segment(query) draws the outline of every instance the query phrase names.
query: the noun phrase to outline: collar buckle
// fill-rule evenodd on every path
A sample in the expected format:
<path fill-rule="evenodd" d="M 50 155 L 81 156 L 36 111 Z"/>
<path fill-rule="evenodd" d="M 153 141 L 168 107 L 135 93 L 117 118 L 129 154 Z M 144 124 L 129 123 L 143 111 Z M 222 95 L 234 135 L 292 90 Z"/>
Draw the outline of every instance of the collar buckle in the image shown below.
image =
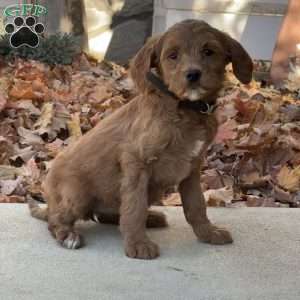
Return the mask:
<path fill-rule="evenodd" d="M 205 102 L 203 103 L 207 106 L 202 110 L 199 110 L 200 113 L 204 114 L 208 114 L 208 115 L 212 114 L 215 110 L 217 106 L 215 104 L 213 105 L 208 104 L 210 103 Z"/>

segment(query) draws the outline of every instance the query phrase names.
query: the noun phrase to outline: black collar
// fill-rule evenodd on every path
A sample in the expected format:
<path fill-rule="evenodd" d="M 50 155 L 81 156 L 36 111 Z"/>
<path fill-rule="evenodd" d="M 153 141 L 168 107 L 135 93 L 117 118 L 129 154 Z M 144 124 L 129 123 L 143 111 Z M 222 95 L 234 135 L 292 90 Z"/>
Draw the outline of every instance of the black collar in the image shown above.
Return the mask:
<path fill-rule="evenodd" d="M 184 100 L 180 100 L 178 106 L 179 108 L 192 110 L 205 114 L 212 114 L 217 107 L 218 106 L 214 103 L 208 103 L 200 100 L 196 101 Z M 176 99 L 178 99 L 178 97 L 172 92 L 168 89 L 168 88 L 158 76 L 153 73 L 153 72 L 149 71 L 146 75 L 147 80 L 148 80 L 157 88 L 163 93 Z"/>

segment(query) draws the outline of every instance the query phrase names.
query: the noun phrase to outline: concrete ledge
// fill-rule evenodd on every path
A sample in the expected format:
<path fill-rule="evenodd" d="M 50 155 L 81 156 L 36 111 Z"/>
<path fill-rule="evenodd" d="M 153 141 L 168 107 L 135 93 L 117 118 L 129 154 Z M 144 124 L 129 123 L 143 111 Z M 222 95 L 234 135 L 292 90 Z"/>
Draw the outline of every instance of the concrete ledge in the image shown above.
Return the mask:
<path fill-rule="evenodd" d="M 160 208 L 168 214 L 170 228 L 162 230 L 149 230 L 150 237 L 159 244 L 161 249 L 161 258 L 151 261 L 132 260 L 124 256 L 120 234 L 116 227 L 91 223 L 78 224 L 85 237 L 86 247 L 79 250 L 66 250 L 58 246 L 48 233 L 46 223 L 30 218 L 25 205 L 17 205 L 1 204 L 0 209 L 0 276 L 1 282 L 0 299 L 11 300 L 20 299 L 24 300 L 51 299 L 59 300 L 84 299 L 132 299 L 233 300 L 255 299 L 263 300 L 286 299 L 299 299 L 300 291 L 300 210 L 294 209 L 251 208 L 243 209 L 210 209 L 209 214 L 212 220 L 231 229 L 235 243 L 227 246 L 212 246 L 198 242 L 184 219 L 181 208 Z"/>

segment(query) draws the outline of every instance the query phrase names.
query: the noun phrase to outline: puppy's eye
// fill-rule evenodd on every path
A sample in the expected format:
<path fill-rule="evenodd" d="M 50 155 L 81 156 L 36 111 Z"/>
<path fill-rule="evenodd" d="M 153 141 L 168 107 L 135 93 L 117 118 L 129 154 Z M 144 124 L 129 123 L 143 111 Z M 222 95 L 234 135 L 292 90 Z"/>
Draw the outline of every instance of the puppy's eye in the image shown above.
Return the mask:
<path fill-rule="evenodd" d="M 176 60 L 178 56 L 178 53 L 177 52 L 173 52 L 167 57 L 172 60 Z"/>
<path fill-rule="evenodd" d="M 203 52 L 204 55 L 207 56 L 212 56 L 215 52 L 213 50 L 209 49 L 204 49 Z"/>

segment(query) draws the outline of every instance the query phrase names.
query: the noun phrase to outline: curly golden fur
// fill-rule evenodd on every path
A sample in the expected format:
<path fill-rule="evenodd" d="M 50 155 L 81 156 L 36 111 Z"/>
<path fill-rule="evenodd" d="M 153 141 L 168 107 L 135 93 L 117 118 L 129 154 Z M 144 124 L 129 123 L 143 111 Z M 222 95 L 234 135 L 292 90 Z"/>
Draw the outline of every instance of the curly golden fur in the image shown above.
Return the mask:
<path fill-rule="evenodd" d="M 187 20 L 172 26 L 165 34 L 150 39 L 131 61 L 131 75 L 139 92 L 138 96 L 129 103 L 102 121 L 94 128 L 56 157 L 44 183 L 44 193 L 48 206 L 45 211 L 30 203 L 31 215 L 48 221 L 49 229 L 53 235 L 65 248 L 79 248 L 82 244 L 81 236 L 74 229 L 74 223 L 80 219 L 87 219 L 96 214 L 101 222 L 112 223 L 119 223 L 126 255 L 133 258 L 151 259 L 159 256 L 159 247 L 146 235 L 146 226 L 166 226 L 165 216 L 161 213 L 149 212 L 148 208 L 160 199 L 168 187 L 177 185 L 181 196 L 185 216 L 200 241 L 216 244 L 232 243 L 232 238 L 229 232 L 212 224 L 207 217 L 205 202 L 200 186 L 200 166 L 208 145 L 212 142 L 217 130 L 217 122 L 214 116 L 185 108 L 178 105 L 181 100 L 214 102 L 222 85 L 226 65 L 232 61 L 234 75 L 243 83 L 248 83 L 252 76 L 252 60 L 240 44 L 229 36 L 201 21 Z M 175 97 L 163 92 L 148 81 L 146 74 L 151 70 L 157 74 Z"/>

